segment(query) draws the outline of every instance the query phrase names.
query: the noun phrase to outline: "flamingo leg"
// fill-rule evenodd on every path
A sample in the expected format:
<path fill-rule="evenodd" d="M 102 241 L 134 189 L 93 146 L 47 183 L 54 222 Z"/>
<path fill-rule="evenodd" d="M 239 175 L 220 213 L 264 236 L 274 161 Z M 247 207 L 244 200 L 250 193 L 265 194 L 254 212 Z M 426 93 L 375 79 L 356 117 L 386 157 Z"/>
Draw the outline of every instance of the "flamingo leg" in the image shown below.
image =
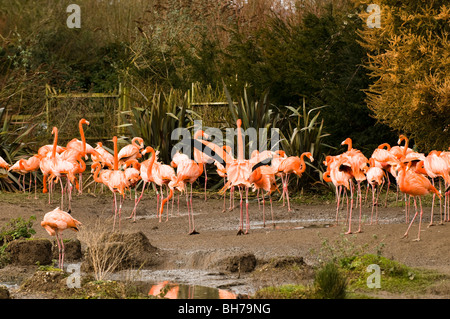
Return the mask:
<path fill-rule="evenodd" d="M 389 191 L 390 186 L 391 182 L 390 181 L 389 174 L 386 170 L 386 174 L 388 182 L 386 194 L 385 201 L 385 205 L 383 206 L 387 207 L 387 203 Z"/>
<path fill-rule="evenodd" d="M 352 211 L 353 209 L 353 186 L 351 182 L 350 189 L 351 195 L 350 204 L 350 208 L 349 212 L 348 221 L 349 226 L 348 231 L 344 234 L 350 234 L 352 233 L 351 228 Z"/>
<path fill-rule="evenodd" d="M 224 200 L 223 204 L 223 208 L 222 213 L 226 211 L 226 190 L 224 191 L 223 200 Z M 226 183 L 225 177 L 224 180 L 224 187 Z"/>
<path fill-rule="evenodd" d="M 135 205 L 133 210 L 131 214 L 128 218 L 128 219 L 132 219 L 130 218 L 134 217 L 133 220 L 134 222 L 136 219 L 136 213 L 137 207 L 143 196 L 146 185 L 146 181 L 144 181 L 142 191 L 140 197 L 135 201 Z"/>
<path fill-rule="evenodd" d="M 238 188 L 240 196 L 240 224 L 239 229 L 237 235 L 239 235 L 243 234 L 243 200 L 242 191 L 240 186 L 238 186 Z"/>
<path fill-rule="evenodd" d="M 269 196 L 271 211 L 272 223 L 274 228 L 275 228 L 274 217 L 273 213 L 273 209 L 272 202 L 271 194 L 269 191 Z"/>
<path fill-rule="evenodd" d="M 113 192 L 114 198 L 114 215 L 113 230 L 114 232 L 116 219 L 117 211 L 117 207 L 116 192 Z"/>
<path fill-rule="evenodd" d="M 342 187 L 340 184 L 336 189 L 337 201 L 336 218 L 336 225 L 338 225 L 338 216 L 340 203 L 340 199 Z"/>
<path fill-rule="evenodd" d="M 374 185 L 371 185 L 372 189 L 372 203 L 371 218 L 370 225 L 372 225 L 373 221 L 373 216 L 375 205 L 375 189 Z"/>
<path fill-rule="evenodd" d="M 265 227 L 265 200 L 264 193 L 262 197 L 263 213 L 263 227 Z M 258 204 L 259 202 L 259 197 L 258 199 Z M 259 188 L 258 191 L 259 193 Z"/>
<path fill-rule="evenodd" d="M 199 234 L 195 229 L 194 217 L 194 213 L 192 203 L 192 192 L 193 194 L 192 186 L 192 182 L 191 184 L 190 201 L 191 209 L 192 225 L 192 232 L 191 230 L 190 235 Z"/>
<path fill-rule="evenodd" d="M 361 227 L 362 209 L 362 201 L 361 186 L 359 181 L 357 182 L 358 186 L 358 190 L 359 204 L 359 212 L 360 210 L 359 219 L 359 227 L 357 233 L 361 233 L 362 232 Z"/>
<path fill-rule="evenodd" d="M 289 195 L 288 186 L 289 178 L 290 174 L 287 174 L 286 179 L 286 196 L 288 207 L 288 212 L 292 211 L 291 210 L 290 205 Z"/>
<path fill-rule="evenodd" d="M 249 204 L 248 199 L 248 187 L 244 188 L 246 189 L 246 230 L 245 234 L 248 234 L 250 227 L 249 216 L 249 212 L 248 208 Z"/>
<path fill-rule="evenodd" d="M 415 214 L 410 223 L 405 233 L 402 238 L 406 238 L 408 236 L 409 230 L 414 221 L 418 214 L 418 212 L 416 202 L 416 197 L 414 197 Z"/>
<path fill-rule="evenodd" d="M 58 231 L 56 231 L 56 240 L 58 248 L 58 266 L 61 267 L 61 248 L 60 244 L 59 239 Z"/>
<path fill-rule="evenodd" d="M 203 167 L 203 168 L 205 175 L 204 189 L 205 201 L 207 201 L 207 191 L 206 193 L 207 187 L 207 178 L 208 180 L 207 175 L 206 165 L 204 162 Z"/>

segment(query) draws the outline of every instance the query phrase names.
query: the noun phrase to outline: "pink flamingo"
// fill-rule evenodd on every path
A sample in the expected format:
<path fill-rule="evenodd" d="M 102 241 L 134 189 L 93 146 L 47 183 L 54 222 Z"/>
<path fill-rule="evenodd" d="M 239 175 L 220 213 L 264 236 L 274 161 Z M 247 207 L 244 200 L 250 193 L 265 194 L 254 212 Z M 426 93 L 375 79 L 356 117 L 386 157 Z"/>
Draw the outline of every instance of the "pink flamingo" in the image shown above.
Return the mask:
<path fill-rule="evenodd" d="M 63 211 L 58 207 L 51 211 L 45 214 L 43 219 L 41 222 L 41 226 L 47 231 L 50 236 L 56 236 L 59 254 L 59 265 L 60 269 L 63 269 L 64 263 L 64 256 L 65 250 L 63 241 L 62 236 L 62 232 L 67 229 L 70 229 L 74 231 L 79 231 L 79 226 L 83 224 L 75 219 L 70 215 L 70 209 L 67 213 Z"/>
<path fill-rule="evenodd" d="M 291 212 L 289 197 L 289 193 L 288 188 L 289 178 L 290 174 L 294 173 L 299 177 L 301 177 L 306 168 L 304 157 L 309 157 L 310 161 L 314 161 L 313 155 L 309 152 L 303 152 L 300 157 L 296 156 L 291 156 L 286 158 L 279 164 L 278 171 L 282 175 L 283 192 L 286 196 L 288 205 L 288 211 Z"/>
<path fill-rule="evenodd" d="M 260 189 L 264 191 L 268 194 L 270 202 L 271 213 L 272 221 L 273 226 L 275 227 L 274 219 L 273 214 L 272 199 L 271 195 L 273 191 L 277 189 L 275 176 L 276 172 L 274 168 L 265 165 L 255 168 L 257 169 L 253 170 L 249 177 L 249 182 L 253 184 L 254 189 L 260 190 Z M 263 192 L 262 198 L 263 208 L 263 227 L 265 227 L 265 197 Z"/>
<path fill-rule="evenodd" d="M 446 186 L 450 183 L 449 168 L 445 159 L 440 156 L 442 152 L 433 150 L 426 157 L 423 161 L 424 165 L 423 165 L 427 174 L 431 179 L 434 187 L 434 179 L 437 178 L 442 178 Z M 431 220 L 428 226 L 429 227 L 433 225 L 434 205 L 435 198 L 436 194 L 433 194 L 432 206 L 431 213 Z M 442 217 L 442 202 L 441 197 L 439 198 L 440 204 L 440 212 L 441 217 L 440 224 L 444 223 L 443 222 Z M 439 190 L 442 190 L 441 184 L 441 180 L 439 179 Z"/>
<path fill-rule="evenodd" d="M 364 172 L 368 163 L 368 159 L 358 150 L 352 147 L 352 140 L 348 138 L 340 144 L 342 145 L 347 145 L 348 149 L 345 153 L 341 154 L 342 158 L 342 161 L 339 167 L 339 171 L 344 171 L 348 173 L 356 180 L 358 187 L 357 200 L 359 197 L 359 207 L 360 211 L 359 218 L 359 227 L 357 233 L 361 232 L 362 203 L 361 188 L 360 183 L 366 179 Z M 349 216 L 349 230 L 344 234 L 352 234 L 351 226 L 353 203 L 353 188 L 350 182 L 351 202 Z"/>
<path fill-rule="evenodd" d="M 204 163 L 198 163 L 195 161 L 188 158 L 184 158 L 177 162 L 177 170 L 176 174 L 177 176 L 174 184 L 172 185 L 175 187 L 181 185 L 182 188 L 187 183 L 191 184 L 190 197 L 188 201 L 187 191 L 186 194 L 186 199 L 188 208 L 189 229 L 189 235 L 199 234 L 195 229 L 194 214 L 192 203 L 192 194 L 193 184 L 203 173 Z M 194 151 L 194 157 L 196 153 L 200 153 L 200 151 L 195 148 Z M 196 158 L 201 158 L 201 154 L 197 154 Z M 189 210 L 190 205 L 191 210 Z"/>
<path fill-rule="evenodd" d="M 376 205 L 376 225 L 378 222 L 378 203 L 379 193 L 380 193 L 384 183 L 384 179 L 385 173 L 382 168 L 376 166 L 374 158 L 370 158 L 369 163 L 370 167 L 366 171 L 366 176 L 368 183 L 372 189 L 372 208 L 370 225 L 373 221 L 373 213 Z M 375 193 L 377 193 L 376 200 L 375 199 Z M 376 190 L 377 187 L 379 187 L 379 191 Z"/>
<path fill-rule="evenodd" d="M 140 196 L 135 204 L 133 211 L 129 218 L 133 218 L 133 221 L 137 220 L 136 219 L 136 211 L 137 207 L 143 196 L 147 183 L 149 183 L 153 182 L 152 173 L 153 164 L 154 164 L 156 156 L 155 151 L 152 147 L 148 146 L 146 149 L 146 153 L 152 153 L 151 158 L 146 160 L 141 163 L 140 168 L 140 174 L 141 178 L 143 181 L 143 186 L 142 191 Z"/>
<path fill-rule="evenodd" d="M 248 233 L 250 226 L 249 222 L 248 203 L 248 188 L 251 187 L 251 183 L 248 180 L 251 173 L 251 166 L 249 160 L 244 160 L 244 147 L 243 143 L 241 127 L 242 123 L 241 119 L 237 119 L 237 128 L 238 136 L 237 140 L 238 146 L 238 155 L 237 159 L 233 159 L 226 163 L 226 173 L 228 181 L 223 188 L 222 191 L 226 191 L 229 187 L 237 186 L 239 190 L 240 198 L 240 226 L 237 235 L 243 234 L 243 198 L 242 189 L 245 189 L 246 197 L 246 229 L 245 234 L 249 234 Z"/>

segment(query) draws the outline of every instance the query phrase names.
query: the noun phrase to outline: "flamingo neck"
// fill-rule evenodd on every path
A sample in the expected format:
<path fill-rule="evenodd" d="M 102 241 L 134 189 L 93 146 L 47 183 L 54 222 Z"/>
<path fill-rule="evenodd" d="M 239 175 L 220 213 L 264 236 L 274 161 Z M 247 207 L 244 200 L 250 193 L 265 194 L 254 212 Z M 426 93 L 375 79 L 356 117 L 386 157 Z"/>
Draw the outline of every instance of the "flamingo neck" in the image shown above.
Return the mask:
<path fill-rule="evenodd" d="M 237 141 L 238 145 L 238 159 L 239 161 L 243 161 L 244 159 L 244 155 L 243 142 L 241 128 L 241 122 L 242 121 L 238 120 L 237 127 L 238 132 L 238 137 Z"/>
<path fill-rule="evenodd" d="M 22 170 L 28 170 L 27 166 L 26 168 L 26 163 L 25 159 L 21 159 L 20 161 L 19 159 L 19 168 Z"/>
<path fill-rule="evenodd" d="M 350 151 L 352 148 L 352 140 L 349 138 L 346 143 L 348 146 L 348 150 L 346 151 Z"/>
<path fill-rule="evenodd" d="M 82 142 L 82 149 L 83 157 L 86 153 L 86 141 L 83 126 L 82 127 L 83 122 L 84 121 L 80 120 L 79 125 L 79 129 Z"/>
<path fill-rule="evenodd" d="M 147 174 L 148 177 L 150 177 L 152 173 L 153 164 L 154 164 L 156 156 L 155 153 L 154 149 L 151 147 L 149 147 L 152 154 L 150 161 L 150 163 L 148 167 Z"/>
<path fill-rule="evenodd" d="M 117 137 L 115 136 L 113 137 L 114 149 L 114 170 L 117 171 L 118 169 L 118 156 L 117 141 Z"/>
<path fill-rule="evenodd" d="M 101 170 L 101 165 L 98 163 L 96 163 L 94 167 L 94 165 L 92 166 L 94 169 L 94 180 L 99 183 L 101 183 L 102 182 L 100 178 L 99 179 L 100 168 Z"/>
<path fill-rule="evenodd" d="M 307 155 L 303 153 L 302 155 L 301 153 L 300 159 L 301 167 L 300 165 L 299 173 L 303 173 L 306 169 L 306 166 L 304 158 Z"/>
<path fill-rule="evenodd" d="M 384 149 L 386 146 L 387 151 L 390 151 L 391 147 L 388 143 L 384 143 L 380 145 L 379 144 L 378 149 Z"/>
<path fill-rule="evenodd" d="M 54 139 L 52 153 L 52 158 L 55 158 L 56 156 L 57 141 L 58 137 L 58 131 L 56 127 L 54 127 Z"/>

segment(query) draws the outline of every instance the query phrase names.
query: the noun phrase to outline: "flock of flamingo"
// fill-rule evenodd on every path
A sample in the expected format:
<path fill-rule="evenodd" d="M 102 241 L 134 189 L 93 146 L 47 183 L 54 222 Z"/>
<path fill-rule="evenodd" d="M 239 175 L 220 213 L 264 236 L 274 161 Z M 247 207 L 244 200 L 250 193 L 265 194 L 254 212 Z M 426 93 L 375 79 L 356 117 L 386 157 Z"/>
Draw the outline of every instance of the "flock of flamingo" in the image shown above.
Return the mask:
<path fill-rule="evenodd" d="M 117 218 L 120 230 L 121 211 L 126 191 L 137 187 L 138 182 L 142 179 L 143 185 L 139 198 L 135 197 L 135 204 L 129 219 L 136 220 L 136 210 L 148 184 L 154 183 L 157 191 L 157 214 L 161 222 L 165 205 L 173 198 L 174 192 L 185 193 L 188 212 L 189 234 L 199 234 L 195 228 L 192 195 L 192 184 L 205 172 L 205 201 L 206 197 L 207 180 L 205 164 L 215 164 L 217 173 L 224 179 L 224 187 L 219 191 L 224 197 L 223 211 L 226 204 L 225 192 L 230 189 L 230 210 L 234 201 L 234 192 L 237 187 L 240 197 L 240 217 L 238 235 L 248 233 L 250 228 L 248 205 L 248 193 L 250 188 L 256 191 L 259 203 L 259 193 L 262 192 L 263 219 L 265 224 L 265 197 L 269 196 L 272 219 L 273 223 L 272 193 L 279 190 L 277 183 L 277 177 L 281 178 L 283 207 L 287 201 L 287 209 L 291 211 L 288 187 L 290 174 L 295 174 L 300 177 L 305 170 L 305 157 L 314 162 L 311 153 L 306 152 L 298 156 L 288 156 L 282 151 L 254 151 L 248 160 L 244 158 L 244 148 L 241 127 L 241 120 L 237 120 L 237 158 L 234 157 L 229 146 L 221 146 L 208 141 L 208 136 L 201 130 L 195 132 L 193 139 L 206 148 L 194 148 L 194 159 L 178 151 L 173 157 L 170 165 L 158 161 L 158 153 L 150 146 L 144 147 L 143 138 L 134 137 L 131 144 L 125 146 L 118 152 L 117 137 L 113 136 L 114 154 L 108 153 L 100 141 L 95 148 L 86 143 L 83 125 L 90 125 L 86 119 L 80 119 L 79 126 L 81 140 L 74 138 L 64 147 L 58 145 L 58 130 L 55 126 L 52 131 L 54 138 L 52 145 L 46 145 L 39 148 L 38 153 L 27 159 L 22 159 L 11 165 L 0 158 L 0 167 L 19 173 L 25 182 L 25 174 L 34 172 L 35 191 L 36 195 L 36 173 L 40 170 L 43 175 L 43 193 L 49 193 L 49 203 L 56 183 L 61 185 L 61 206 L 46 214 L 41 224 L 52 237 L 56 235 L 60 252 L 60 265 L 64 257 L 64 245 L 60 236 L 62 231 L 66 229 L 78 230 L 80 223 L 70 215 L 72 192 L 73 186 L 82 194 L 82 174 L 86 169 L 86 160 L 91 157 L 91 171 L 95 182 L 107 186 L 114 195 L 114 231 Z M 436 178 L 443 178 L 446 189 L 450 184 L 450 152 L 431 151 L 427 156 L 413 151 L 408 145 L 409 140 L 401 134 L 397 147 L 385 143 L 379 146 L 368 160 L 360 150 L 352 148 L 352 141 L 349 137 L 342 144 L 348 147 L 348 151 L 336 156 L 327 156 L 324 164 L 328 168 L 323 175 L 324 181 L 333 183 L 336 191 L 336 226 L 338 223 L 340 206 L 343 196 L 347 196 L 347 212 L 348 234 L 352 233 L 352 220 L 354 192 L 358 192 L 356 202 L 359 207 L 359 222 L 357 232 L 361 232 L 362 201 L 361 184 L 367 181 L 367 191 L 372 188 L 372 224 L 374 208 L 376 212 L 376 222 L 378 222 L 378 198 L 384 183 L 388 183 L 386 201 L 389 190 L 390 180 L 389 175 L 396 179 L 397 189 L 406 195 L 414 198 L 415 213 L 404 235 L 405 238 L 419 213 L 419 232 L 416 240 L 420 240 L 420 230 L 423 214 L 421 197 L 429 193 L 433 193 L 433 205 L 430 225 L 433 225 L 433 212 L 435 195 L 439 197 L 441 208 L 441 222 L 450 220 L 448 193 L 446 190 L 442 214 L 442 187 L 438 190 L 433 186 Z M 63 211 L 65 192 L 68 199 L 68 213 Z M 245 218 L 246 226 L 244 232 L 244 198 L 246 214 Z M 146 154 L 151 154 L 148 159 L 142 160 Z M 419 200 L 420 211 L 417 208 L 416 199 Z M 63 184 L 63 178 L 67 179 L 66 188 Z M 164 199 L 164 187 L 168 195 Z M 208 156 L 204 149 L 210 149 Z M 350 201 L 346 192 L 350 191 Z M 408 208 L 406 217 L 408 222 Z"/>

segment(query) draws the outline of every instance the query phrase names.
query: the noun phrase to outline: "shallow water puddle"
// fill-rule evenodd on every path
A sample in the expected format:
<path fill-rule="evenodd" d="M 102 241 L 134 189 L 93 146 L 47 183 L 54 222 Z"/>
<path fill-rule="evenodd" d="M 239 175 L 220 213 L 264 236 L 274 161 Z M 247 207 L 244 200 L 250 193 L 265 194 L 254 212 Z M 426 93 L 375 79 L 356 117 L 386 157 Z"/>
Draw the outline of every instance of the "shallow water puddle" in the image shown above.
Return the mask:
<path fill-rule="evenodd" d="M 171 299 L 236 299 L 237 295 L 230 291 L 222 289 L 195 285 L 179 284 L 173 283 L 169 281 L 164 281 L 159 283 L 158 283 L 151 286 L 148 295 Z"/>

